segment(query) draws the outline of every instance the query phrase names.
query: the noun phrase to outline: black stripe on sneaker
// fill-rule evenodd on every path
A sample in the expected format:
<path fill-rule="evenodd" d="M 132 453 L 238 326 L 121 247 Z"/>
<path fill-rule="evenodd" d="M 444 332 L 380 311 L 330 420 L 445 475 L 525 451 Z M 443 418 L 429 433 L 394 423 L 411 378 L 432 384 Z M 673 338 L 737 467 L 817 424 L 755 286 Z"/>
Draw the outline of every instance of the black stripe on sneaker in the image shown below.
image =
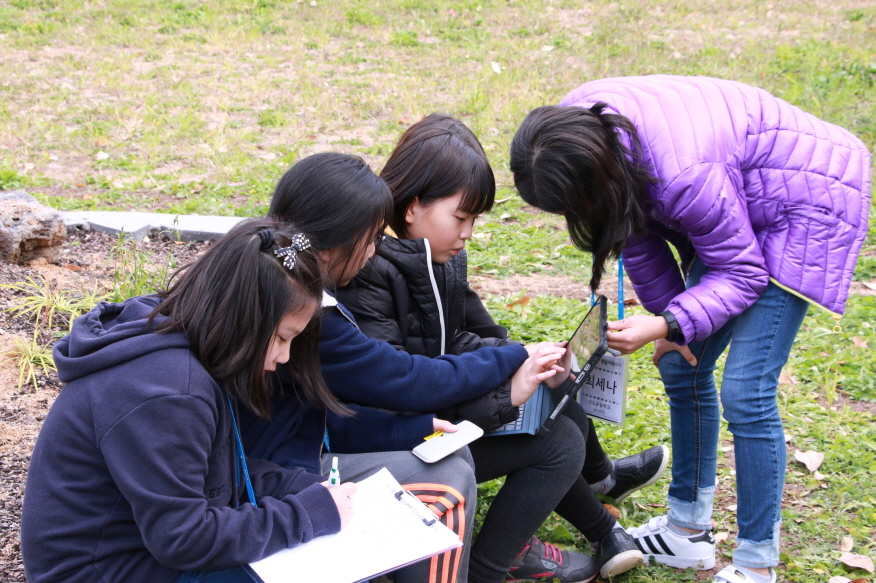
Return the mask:
<path fill-rule="evenodd" d="M 656 534 L 654 537 L 656 541 L 657 541 L 664 551 L 666 555 L 671 556 L 675 556 L 671 549 L 669 548 L 660 534 Z"/>
<path fill-rule="evenodd" d="M 660 550 L 656 547 L 652 541 L 650 536 L 642 537 L 650 550 L 649 554 L 657 555 L 661 554 Z"/>
<path fill-rule="evenodd" d="M 633 538 L 634 541 L 639 550 L 645 554 L 650 554 L 646 550 L 641 543 L 639 538 Z"/>

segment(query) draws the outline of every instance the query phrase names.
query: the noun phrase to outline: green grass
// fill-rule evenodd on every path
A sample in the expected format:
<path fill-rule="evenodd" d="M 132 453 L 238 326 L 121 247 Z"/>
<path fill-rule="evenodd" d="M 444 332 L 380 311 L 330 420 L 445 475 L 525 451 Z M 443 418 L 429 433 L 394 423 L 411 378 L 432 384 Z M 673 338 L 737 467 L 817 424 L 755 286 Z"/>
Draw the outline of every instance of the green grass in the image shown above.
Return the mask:
<path fill-rule="evenodd" d="M 876 6 L 856 0 L 764 2 L 753 1 L 470 0 L 311 1 L 271 0 L 10 0 L 0 5 L 0 190 L 25 188 L 45 203 L 61 209 L 147 209 L 179 214 L 259 215 L 265 212 L 273 186 L 283 171 L 303 156 L 326 149 L 358 154 L 379 169 L 404 128 L 433 110 L 454 114 L 471 126 L 483 143 L 500 184 L 495 210 L 479 219 L 469 256 L 471 273 L 503 278 L 513 274 L 564 275 L 585 286 L 590 259 L 570 246 L 560 218 L 530 212 L 513 191 L 506 153 L 516 127 L 531 108 L 556 101 L 581 82 L 599 77 L 659 73 L 718 76 L 755 84 L 829 121 L 847 127 L 876 150 Z M 812 310 L 796 343 L 779 399 L 794 448 L 822 450 L 827 456 L 818 481 L 796 462 L 789 464 L 784 579 L 825 582 L 830 575 L 865 576 L 863 572 L 845 573 L 837 563 L 840 536 L 853 536 L 857 552 L 875 557 L 876 519 L 874 476 L 876 437 L 872 415 L 856 412 L 845 398 L 876 402 L 872 365 L 876 311 L 872 298 L 854 296 L 839 330 L 830 315 Z M 599 427 L 611 455 L 624 455 L 670 438 L 666 400 L 646 350 L 632 358 L 633 390 L 625 428 Z M 574 300 L 540 296 L 525 306 L 495 297 L 488 306 L 518 339 L 566 338 L 584 307 Z M 667 480 L 621 504 L 625 523 L 637 523 L 662 510 Z M 873 221 L 854 277 L 861 282 L 876 279 L 876 225 Z M 116 283 L 134 288 L 153 285 L 161 274 L 139 268 L 137 254 L 123 255 L 131 270 Z M 694 574 L 656 567 L 631 573 L 624 581 L 693 581 Z M 577 542 L 574 530 L 551 518 L 541 533 L 556 542 Z M 735 532 L 731 514 L 721 505 L 715 516 L 721 531 Z M 721 462 L 722 492 L 732 485 L 729 467 Z"/>
<path fill-rule="evenodd" d="M 790 452 L 815 450 L 826 454 L 818 479 L 790 455 L 783 517 L 782 580 L 801 582 L 823 582 L 833 575 L 870 578 L 864 571 L 848 573 L 838 561 L 841 536 L 852 536 L 857 554 L 876 555 L 876 424 L 872 413 L 856 412 L 847 401 L 839 402 L 837 395 L 876 402 L 876 391 L 873 386 L 873 349 L 856 347 L 850 338 L 856 337 L 876 347 L 876 298 L 856 296 L 849 300 L 847 315 L 840 330 L 831 316 L 813 307 L 798 336 L 780 386 L 780 406 L 790 440 Z M 630 389 L 626 423 L 622 428 L 596 422 L 603 445 L 611 457 L 622 457 L 659 443 L 670 444 L 670 425 L 667 399 L 647 348 L 632 356 Z M 543 296 L 534 298 L 524 307 L 511 296 L 492 298 L 486 305 L 497 321 L 507 327 L 514 338 L 527 342 L 568 337 L 587 308 L 587 302 Z M 637 525 L 664 511 L 668 475 L 654 486 L 636 493 L 619 505 L 622 524 Z M 720 450 L 718 479 L 719 489 L 714 517 L 718 531 L 735 535 L 734 513 L 728 509 L 735 479 Z M 553 515 L 538 533 L 549 541 L 587 551 L 589 547 L 571 526 Z M 695 572 L 679 572 L 662 566 L 632 571 L 622 581 L 696 581 Z M 496 481 L 481 486 L 479 511 L 483 513 L 502 482 Z M 733 538 L 719 545 L 719 554 L 730 557 Z M 730 434 L 722 420 L 722 445 L 730 445 Z"/>
<path fill-rule="evenodd" d="M 503 184 L 511 184 L 505 154 L 514 129 L 530 108 L 555 101 L 582 81 L 601 76 L 662 73 L 715 75 L 757 84 L 826 119 L 851 128 L 871 146 L 876 142 L 874 8 L 849 0 L 828 6 L 802 0 L 772 6 L 759 2 L 637 2 L 507 1 L 405 0 L 375 4 L 358 0 L 309 2 L 234 0 L 202 3 L 191 0 L 111 0 L 101 3 L 67 0 L 18 0 L 0 6 L 0 33 L 7 55 L 0 64 L 0 187 L 28 187 L 59 208 L 138 208 L 142 201 L 125 193 L 142 192 L 154 208 L 175 212 L 242 214 L 264 210 L 274 180 L 301 155 L 328 148 L 358 153 L 378 167 L 405 126 L 423 115 L 439 109 L 462 117 L 480 136 Z"/>

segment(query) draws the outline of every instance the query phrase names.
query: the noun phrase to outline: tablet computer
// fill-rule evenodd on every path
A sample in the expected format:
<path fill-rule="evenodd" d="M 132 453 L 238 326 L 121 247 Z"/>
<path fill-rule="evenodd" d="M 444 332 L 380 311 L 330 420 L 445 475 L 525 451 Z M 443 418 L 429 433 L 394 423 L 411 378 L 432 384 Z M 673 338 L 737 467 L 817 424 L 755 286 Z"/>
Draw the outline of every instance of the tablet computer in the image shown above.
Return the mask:
<path fill-rule="evenodd" d="M 600 296 L 587 313 L 570 339 L 567 348 L 571 353 L 571 362 L 569 374 L 573 375 L 557 389 L 549 389 L 543 383 L 528 401 L 521 406 L 518 418 L 494 431 L 487 436 L 526 433 L 533 434 L 547 432 L 568 401 L 575 396 L 595 366 L 607 350 L 607 300 L 605 296 Z"/>
<path fill-rule="evenodd" d="M 539 430 L 540 434 L 548 432 L 554 422 L 570 399 L 573 399 L 593 369 L 608 349 L 607 336 L 607 298 L 602 294 L 591 308 L 569 340 L 567 348 L 571 353 L 570 378 L 557 389 L 551 390 L 555 407 L 544 421 Z"/>

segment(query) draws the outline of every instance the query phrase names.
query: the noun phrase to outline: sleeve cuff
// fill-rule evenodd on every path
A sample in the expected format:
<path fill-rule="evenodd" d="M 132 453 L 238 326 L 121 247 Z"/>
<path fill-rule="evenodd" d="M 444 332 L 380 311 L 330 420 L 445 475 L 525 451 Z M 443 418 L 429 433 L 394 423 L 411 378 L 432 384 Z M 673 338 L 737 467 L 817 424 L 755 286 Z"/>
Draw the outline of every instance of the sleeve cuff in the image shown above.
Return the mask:
<path fill-rule="evenodd" d="M 313 484 L 295 495 L 301 505 L 307 509 L 312 527 L 312 538 L 324 535 L 334 534 L 340 531 L 341 525 L 340 516 L 332 496 L 326 487 L 319 484 Z"/>
<path fill-rule="evenodd" d="M 511 384 L 510 379 L 497 388 L 497 396 L 498 406 L 497 419 L 500 426 L 516 420 L 519 416 L 519 407 L 513 406 L 511 402 Z"/>
<path fill-rule="evenodd" d="M 396 437 L 399 451 L 412 449 L 421 443 L 425 437 L 434 432 L 433 420 L 437 416 L 431 414 L 427 415 L 419 415 L 408 417 L 399 416 L 397 420 Z"/>

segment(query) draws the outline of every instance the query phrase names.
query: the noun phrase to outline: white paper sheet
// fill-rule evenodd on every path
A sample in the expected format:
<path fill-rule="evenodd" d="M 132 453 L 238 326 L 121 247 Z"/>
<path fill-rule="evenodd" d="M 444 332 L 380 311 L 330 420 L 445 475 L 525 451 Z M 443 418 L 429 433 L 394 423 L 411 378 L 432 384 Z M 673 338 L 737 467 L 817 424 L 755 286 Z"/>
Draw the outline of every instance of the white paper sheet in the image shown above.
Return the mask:
<path fill-rule="evenodd" d="M 304 581 L 318 581 L 322 583 L 354 583 L 460 546 L 461 542 L 456 534 L 439 522 L 429 509 L 413 496 L 405 492 L 400 499 L 395 495 L 403 489 L 386 468 L 359 483 L 354 498 L 354 515 L 340 533 L 317 538 L 303 545 L 281 551 L 249 566 L 267 583 L 288 583 Z"/>

